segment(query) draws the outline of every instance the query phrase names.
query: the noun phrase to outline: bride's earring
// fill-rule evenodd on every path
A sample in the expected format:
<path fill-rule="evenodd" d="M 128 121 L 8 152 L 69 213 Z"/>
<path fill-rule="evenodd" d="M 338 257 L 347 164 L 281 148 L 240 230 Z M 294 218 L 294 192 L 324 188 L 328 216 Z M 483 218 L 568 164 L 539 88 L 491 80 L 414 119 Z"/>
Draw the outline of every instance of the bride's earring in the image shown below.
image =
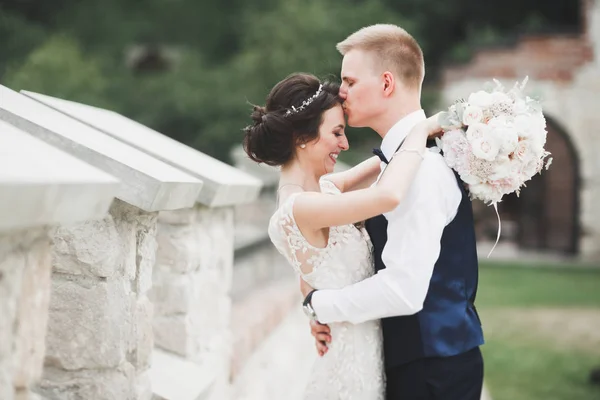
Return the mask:
<path fill-rule="evenodd" d="M 300 148 L 302 148 L 302 149 L 306 148 L 306 144 L 302 143 L 301 145 L 300 143 Z"/>

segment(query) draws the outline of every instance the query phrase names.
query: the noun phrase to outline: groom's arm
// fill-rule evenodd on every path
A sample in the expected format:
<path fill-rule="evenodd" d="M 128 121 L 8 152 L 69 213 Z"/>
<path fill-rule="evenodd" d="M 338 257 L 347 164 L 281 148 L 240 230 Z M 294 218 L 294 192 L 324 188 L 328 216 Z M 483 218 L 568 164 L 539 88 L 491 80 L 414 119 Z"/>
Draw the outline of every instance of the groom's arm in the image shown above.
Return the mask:
<path fill-rule="evenodd" d="M 319 290 L 313 294 L 311 303 L 320 322 L 325 323 L 345 321 L 356 323 L 393 316 L 413 314 L 421 310 L 427 293 L 434 266 L 440 254 L 440 242 L 444 228 L 455 216 L 462 196 L 453 173 L 445 164 L 440 155 L 429 153 L 423 163 L 407 198 L 397 209 L 386 215 L 388 222 L 387 234 L 388 238 L 382 254 L 382 258 L 386 268 L 370 278 L 339 290 Z"/>

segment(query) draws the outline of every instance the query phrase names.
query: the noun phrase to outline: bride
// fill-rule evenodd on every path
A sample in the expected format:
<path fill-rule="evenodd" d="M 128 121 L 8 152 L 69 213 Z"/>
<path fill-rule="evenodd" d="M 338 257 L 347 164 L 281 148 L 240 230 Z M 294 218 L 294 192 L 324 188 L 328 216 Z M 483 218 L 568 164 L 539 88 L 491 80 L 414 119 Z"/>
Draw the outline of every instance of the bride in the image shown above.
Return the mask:
<path fill-rule="evenodd" d="M 420 166 L 428 137 L 438 135 L 441 130 L 436 115 L 415 126 L 380 177 L 380 158 L 372 157 L 348 171 L 332 174 L 339 154 L 350 147 L 344 132 L 345 122 L 338 85 L 320 81 L 310 74 L 293 74 L 275 85 L 268 96 L 265 107 L 255 106 L 252 115 L 253 123 L 245 129 L 244 148 L 249 157 L 256 162 L 281 167 L 277 209 L 269 222 L 269 235 L 273 243 L 302 279 L 314 289 L 340 288 L 363 280 L 374 274 L 370 239 L 360 223 L 367 219 L 395 209 L 405 196 Z M 304 398 L 308 400 L 349 399 L 384 400 L 385 380 L 383 367 L 382 340 L 379 321 L 368 321 L 360 324 L 340 323 L 330 324 L 332 340 L 326 352 L 321 352 L 312 373 Z"/>

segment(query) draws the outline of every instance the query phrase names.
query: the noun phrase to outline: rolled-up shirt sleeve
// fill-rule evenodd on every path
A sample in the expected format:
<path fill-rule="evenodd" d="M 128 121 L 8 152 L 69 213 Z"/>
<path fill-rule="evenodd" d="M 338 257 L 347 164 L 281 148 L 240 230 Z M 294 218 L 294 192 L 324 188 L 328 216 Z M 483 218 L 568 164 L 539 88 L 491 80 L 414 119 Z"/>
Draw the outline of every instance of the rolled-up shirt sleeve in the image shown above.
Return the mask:
<path fill-rule="evenodd" d="M 393 211 L 385 215 L 388 221 L 387 234 L 387 241 L 382 254 L 382 260 L 387 267 L 369 278 L 341 289 L 331 290 L 319 290 L 312 295 L 312 305 L 321 323 L 342 322 L 360 323 L 369 320 L 402 315 L 411 315 L 421 310 L 426 296 L 435 264 L 440 254 L 441 238 L 446 225 L 455 217 L 462 195 L 453 173 L 447 166 L 439 154 L 427 153 L 416 177 L 404 201 Z"/>

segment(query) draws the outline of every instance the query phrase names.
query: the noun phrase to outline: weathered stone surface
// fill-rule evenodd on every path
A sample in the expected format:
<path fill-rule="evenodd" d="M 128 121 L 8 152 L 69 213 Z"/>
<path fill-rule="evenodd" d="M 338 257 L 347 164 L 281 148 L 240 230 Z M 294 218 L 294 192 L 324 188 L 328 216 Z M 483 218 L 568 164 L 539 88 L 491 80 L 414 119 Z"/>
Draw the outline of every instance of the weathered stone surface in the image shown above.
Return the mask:
<path fill-rule="evenodd" d="M 202 255 L 203 246 L 200 242 L 200 236 L 196 225 L 172 225 L 161 222 L 157 235 L 158 248 L 157 259 L 157 266 L 166 268 L 174 272 L 184 273 L 197 270 L 200 266 Z"/>
<path fill-rule="evenodd" d="M 155 347 L 169 351 L 184 357 L 191 356 L 195 349 L 192 334 L 189 330 L 185 315 L 165 316 L 154 316 L 153 323 L 154 339 Z"/>
<path fill-rule="evenodd" d="M 202 186 L 201 181 L 141 151 L 66 115 L 4 86 L 0 85 L 0 119 L 94 166 L 117 178 L 122 182 L 115 196 L 146 211 L 172 210 L 192 206 L 196 202 Z"/>
<path fill-rule="evenodd" d="M 51 224 L 66 223 L 99 218 L 105 215 L 112 200 L 118 189 L 118 181 L 113 177 L 41 141 L 5 122 L 0 118 L 0 231 L 5 232 Z"/>
<path fill-rule="evenodd" d="M 25 263 L 18 302 L 15 343 L 13 357 L 15 372 L 13 383 L 16 388 L 26 389 L 33 383 L 37 382 L 41 376 L 45 352 L 45 335 L 47 327 L 50 292 L 51 259 L 50 240 L 46 232 L 42 232 L 40 237 L 30 246 L 25 256 Z"/>
<path fill-rule="evenodd" d="M 231 305 L 230 294 L 233 254 L 233 208 L 223 208 L 211 209 L 198 205 L 194 210 L 195 214 L 186 213 L 186 220 L 196 221 L 190 225 L 182 225 L 180 220 L 174 219 L 175 224 L 166 223 L 169 219 L 161 218 L 158 230 L 158 261 L 153 273 L 154 285 L 149 295 L 155 306 L 154 329 L 156 346 L 180 355 L 201 364 L 213 357 L 228 359 L 230 337 L 228 328 Z"/>
<path fill-rule="evenodd" d="M 49 372 L 44 375 L 43 393 L 49 397 L 54 396 L 58 399 L 121 399 L 150 400 L 151 392 L 147 371 L 153 346 L 152 320 L 153 306 L 145 294 L 152 286 L 152 272 L 156 251 L 157 212 L 146 212 L 120 200 L 115 200 L 111 206 L 107 217 L 101 221 L 84 223 L 77 226 L 57 229 L 55 235 L 60 243 L 54 263 L 53 290 L 50 309 L 51 319 L 48 329 L 46 367 Z M 99 374 L 98 381 L 93 380 L 94 374 Z"/>
<path fill-rule="evenodd" d="M 195 208 L 183 208 L 185 209 L 162 211 L 159 214 L 159 223 L 164 223 L 174 225 L 187 225 L 191 224 L 196 221 L 197 212 Z"/>
<path fill-rule="evenodd" d="M 52 231 L 54 244 L 53 251 L 53 268 L 54 272 L 109 278 L 123 277 L 133 273 L 135 269 L 135 260 L 131 255 L 135 245 L 133 233 L 119 228 L 115 219 L 111 214 L 100 220 L 88 221 L 68 226 L 59 226 Z"/>
<path fill-rule="evenodd" d="M 67 371 L 49 367 L 45 368 L 42 381 L 36 391 L 49 400 L 134 400 L 138 400 L 136 388 L 136 376 L 134 367 L 127 363 L 124 363 L 115 369 L 87 369 L 76 371 Z"/>
<path fill-rule="evenodd" d="M 153 363 L 150 373 L 153 386 L 154 400 L 181 400 L 218 399 L 211 396 L 215 389 L 215 385 L 219 377 L 220 368 L 218 364 L 209 365 L 202 367 L 190 361 L 167 352 L 156 349 L 153 355 Z M 227 397 L 222 397 L 219 399 L 224 399 Z"/>
<path fill-rule="evenodd" d="M 14 337 L 14 325 L 16 320 L 18 299 L 21 286 L 22 278 L 26 263 L 26 259 L 25 255 L 19 248 L 18 237 L 0 236 L 0 300 L 0 315 L 3 315 L 0 319 L 0 399 L 12 399 L 14 394 L 13 379 L 14 371 L 12 353 Z"/>
<path fill-rule="evenodd" d="M 50 304 L 50 318 L 48 326 L 46 364 L 60 367 L 69 370 L 104 368 L 116 368 L 125 360 L 127 336 L 129 332 L 131 287 L 129 281 L 124 279 L 109 281 L 81 276 L 54 274 L 52 280 L 52 294 Z"/>
<path fill-rule="evenodd" d="M 39 395 L 34 393 L 29 390 L 18 390 L 15 394 L 14 400 L 44 400 Z"/>
<path fill-rule="evenodd" d="M 139 371 L 149 368 L 152 350 L 154 344 L 152 327 L 153 313 L 153 306 L 149 299 L 145 296 L 138 298 L 131 296 L 133 314 L 130 334 L 126 337 L 129 342 L 127 360 Z"/>
<path fill-rule="evenodd" d="M 45 322 L 47 310 L 48 282 L 47 276 L 50 265 L 48 258 L 49 239 L 45 229 L 39 228 L 15 232 L 11 235 L 0 235 L 0 316 L 0 387 L 0 399 L 13 400 L 16 386 L 25 387 L 39 376 L 42 364 Z"/>
<path fill-rule="evenodd" d="M 134 285 L 134 290 L 139 294 L 143 294 L 152 288 L 152 270 L 156 262 L 157 242 L 157 213 L 152 213 L 138 216 L 137 221 L 138 224 L 136 232 L 136 271 Z"/>
<path fill-rule="evenodd" d="M 228 165 L 121 115 L 114 112 L 37 93 L 23 91 L 22 93 L 69 115 L 145 152 L 154 156 L 171 165 L 181 169 L 203 181 L 204 186 L 197 199 L 200 203 L 210 206 L 222 206 L 249 202 L 255 199 L 261 187 L 261 182 L 250 175 Z"/>

